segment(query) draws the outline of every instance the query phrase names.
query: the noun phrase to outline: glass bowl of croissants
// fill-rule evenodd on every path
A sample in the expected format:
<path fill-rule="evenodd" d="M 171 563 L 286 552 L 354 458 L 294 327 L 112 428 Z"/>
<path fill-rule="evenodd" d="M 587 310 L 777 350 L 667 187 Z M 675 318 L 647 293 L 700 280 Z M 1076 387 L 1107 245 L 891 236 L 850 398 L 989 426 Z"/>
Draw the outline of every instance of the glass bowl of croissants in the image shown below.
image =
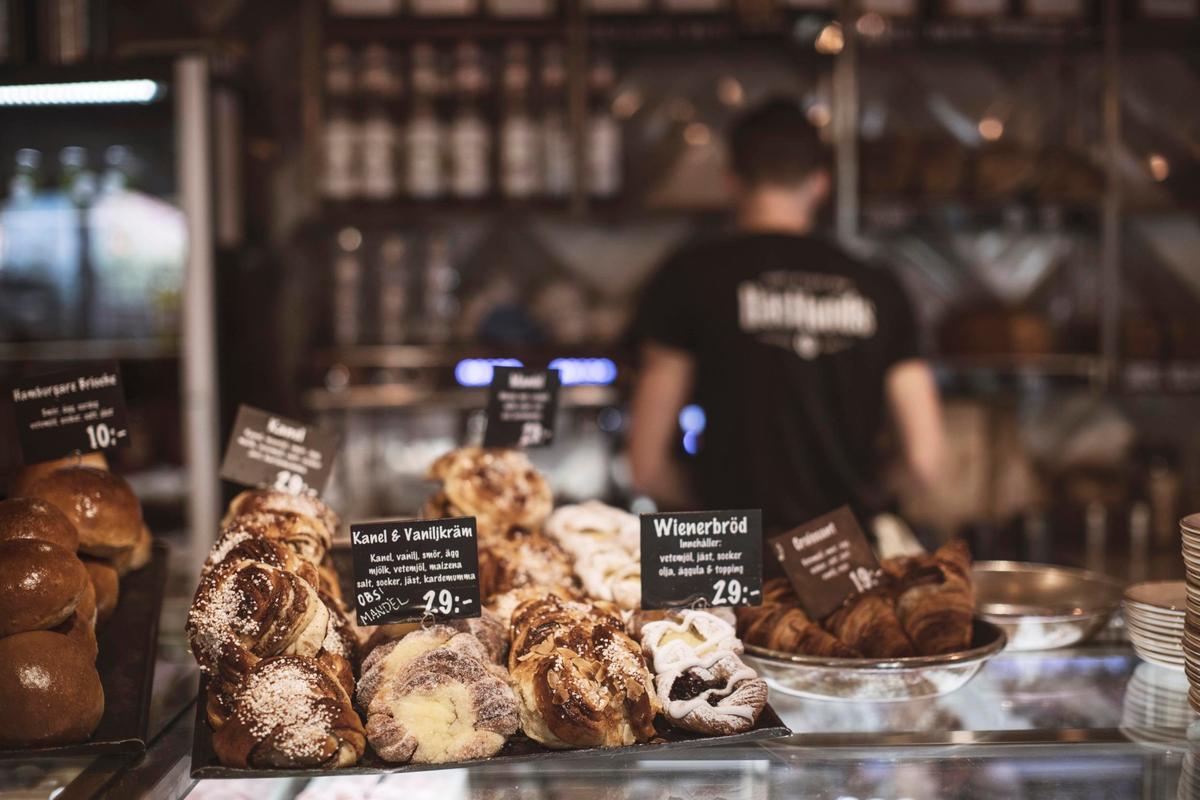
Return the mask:
<path fill-rule="evenodd" d="M 1004 648 L 1007 637 L 997 625 L 975 617 L 970 553 L 965 543 L 956 539 L 932 553 L 883 560 L 881 582 L 875 589 L 851 598 L 826 619 L 816 622 L 805 613 L 786 578 L 773 578 L 764 584 L 762 605 L 737 609 L 738 631 L 745 644 L 746 655 L 775 690 L 800 697 L 855 701 L 907 700 L 942 695 L 959 689 L 975 676 L 986 661 Z"/>

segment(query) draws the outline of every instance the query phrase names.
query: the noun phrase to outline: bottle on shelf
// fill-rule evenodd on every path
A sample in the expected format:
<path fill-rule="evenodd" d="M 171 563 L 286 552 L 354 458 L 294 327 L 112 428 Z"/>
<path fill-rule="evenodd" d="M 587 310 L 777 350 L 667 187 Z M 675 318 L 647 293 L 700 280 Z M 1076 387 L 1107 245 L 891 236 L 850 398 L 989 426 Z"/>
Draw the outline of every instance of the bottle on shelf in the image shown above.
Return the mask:
<path fill-rule="evenodd" d="M 397 158 L 400 133 L 391 106 L 400 91 L 400 78 L 388 49 L 381 45 L 373 44 L 364 49 L 361 59 L 358 85 L 366 105 L 366 113 L 359 129 L 360 144 L 359 174 L 356 182 L 362 196 L 371 199 L 388 199 L 396 196 L 399 189 Z"/>
<path fill-rule="evenodd" d="M 331 13 L 336 16 L 361 17 L 379 17 L 397 15 L 402 11 L 402 0 L 330 0 L 329 5 Z"/>
<path fill-rule="evenodd" d="M 566 75 L 564 51 L 561 45 L 552 42 L 542 49 L 540 70 L 541 80 L 541 170 L 543 195 L 560 199 L 569 195 L 573 184 L 573 157 L 566 102 Z"/>
<path fill-rule="evenodd" d="M 378 264 L 379 338 L 381 344 L 390 345 L 404 344 L 408 333 L 408 304 L 410 278 L 408 270 L 408 246 L 404 237 L 397 234 L 388 234 L 381 244 Z"/>
<path fill-rule="evenodd" d="M 481 98 L 487 87 L 486 75 L 482 61 L 483 57 L 478 45 L 472 42 L 463 42 L 456 47 L 455 88 L 455 110 L 449 133 L 450 143 L 450 184 L 452 193 L 459 198 L 477 199 L 487 195 L 491 188 L 491 166 L 492 133 L 481 112 Z"/>
<path fill-rule="evenodd" d="M 324 123 L 322 147 L 321 188 L 324 197 L 335 200 L 347 200 L 356 194 L 356 169 L 359 134 L 357 125 L 352 116 L 351 99 L 354 86 L 353 55 L 347 46 L 338 44 L 327 47 L 324 79 L 328 112 Z"/>
<path fill-rule="evenodd" d="M 361 341 L 361 313 L 360 304 L 362 284 L 362 266 L 359 252 L 362 244 L 362 234 L 357 228 L 343 228 L 337 235 L 337 250 L 334 262 L 333 311 L 333 334 L 335 344 L 342 347 L 358 345 Z"/>
<path fill-rule="evenodd" d="M 505 61 L 503 73 L 503 108 L 500 129 L 500 181 L 503 194 L 508 197 L 527 198 L 537 193 L 539 188 L 538 147 L 538 132 L 529 112 L 529 100 L 531 77 L 529 47 L 523 42 L 510 42 L 505 49 Z"/>
<path fill-rule="evenodd" d="M 459 283 L 459 274 L 451 262 L 448 242 L 444 234 L 438 233 L 429 240 L 424 279 L 423 314 L 424 320 L 424 336 L 427 343 L 437 345 L 449 343 L 453 336 L 453 327 L 459 311 L 459 303 L 456 293 Z"/>
<path fill-rule="evenodd" d="M 412 110 L 405 135 L 406 151 L 406 183 L 408 195 L 418 199 L 433 199 L 443 195 L 445 178 L 442 160 L 442 143 L 443 127 L 437 113 L 437 98 L 440 90 L 436 51 L 429 43 L 420 43 L 414 46 L 411 84 Z"/>
<path fill-rule="evenodd" d="M 588 193 L 594 197 L 605 198 L 615 196 L 622 187 L 623 158 L 622 131 L 612 112 L 611 99 L 616 82 L 614 65 L 606 56 L 595 59 L 589 67 L 587 77 L 589 101 L 589 109 L 585 140 L 587 187 Z"/>

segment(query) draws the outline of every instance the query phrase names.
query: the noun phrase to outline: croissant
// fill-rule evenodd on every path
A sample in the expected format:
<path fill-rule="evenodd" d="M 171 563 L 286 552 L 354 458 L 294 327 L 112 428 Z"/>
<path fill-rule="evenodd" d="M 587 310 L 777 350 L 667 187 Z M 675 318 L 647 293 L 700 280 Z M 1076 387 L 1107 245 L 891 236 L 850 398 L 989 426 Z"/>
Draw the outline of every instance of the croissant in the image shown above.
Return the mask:
<path fill-rule="evenodd" d="M 945 544 L 931 555 L 907 559 L 905 564 L 893 564 L 888 572 L 894 579 L 897 615 L 906 633 L 920 654 L 935 655 L 963 650 L 971 645 L 974 592 L 970 577 L 971 557 L 966 545 L 961 539 Z"/>
<path fill-rule="evenodd" d="M 522 730 L 531 738 L 553 749 L 577 747 L 617 747 L 647 741 L 655 735 L 654 718 L 662 709 L 641 649 L 624 633 L 619 616 L 608 608 L 549 597 L 525 602 L 513 614 L 513 643 L 509 655 L 510 681 L 517 695 Z"/>
<path fill-rule="evenodd" d="M 213 749 L 223 765 L 244 768 L 330 768 L 351 766 L 358 762 L 366 747 L 366 736 L 362 723 L 341 686 L 315 660 L 297 656 L 278 656 L 260 661 L 250 670 L 234 697 L 229 718 L 213 735 Z"/>
<path fill-rule="evenodd" d="M 895 658 L 913 656 L 916 652 L 888 599 L 877 590 L 855 596 L 826 620 L 826 627 L 845 645 L 858 651 L 867 658 Z"/>
<path fill-rule="evenodd" d="M 816 656 L 846 658 L 861 657 L 861 653 L 845 644 L 811 620 L 801 608 L 781 605 L 739 608 L 737 612 L 740 636 L 745 643 L 783 652 Z"/>

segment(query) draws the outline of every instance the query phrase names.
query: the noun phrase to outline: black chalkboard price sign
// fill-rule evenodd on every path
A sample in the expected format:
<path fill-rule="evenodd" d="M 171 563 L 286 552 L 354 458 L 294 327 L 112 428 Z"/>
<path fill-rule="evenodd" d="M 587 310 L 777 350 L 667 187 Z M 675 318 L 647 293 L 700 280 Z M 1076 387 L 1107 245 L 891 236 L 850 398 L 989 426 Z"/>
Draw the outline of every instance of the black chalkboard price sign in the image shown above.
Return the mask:
<path fill-rule="evenodd" d="M 664 609 L 704 605 L 712 607 L 761 605 L 762 573 L 762 545 L 761 510 L 747 510 L 641 514 L 641 577 L 643 609 Z"/>
<path fill-rule="evenodd" d="M 240 405 L 219 472 L 221 478 L 250 487 L 266 486 L 293 494 L 319 495 L 323 491 L 332 470 L 332 463 L 338 447 L 338 437 L 328 431 L 246 405 Z"/>
<path fill-rule="evenodd" d="M 769 545 L 794 589 L 805 611 L 814 619 L 823 619 L 841 606 L 849 598 L 872 589 L 879 583 L 880 566 L 852 510 L 846 505 L 770 540 Z"/>
<path fill-rule="evenodd" d="M 540 447 L 552 444 L 558 405 L 560 374 L 558 370 L 534 370 L 510 367 L 495 367 L 487 407 L 487 423 L 483 443 L 485 447 Z"/>
<path fill-rule="evenodd" d="M 34 376 L 14 383 L 10 389 L 23 459 L 28 464 L 56 459 L 75 453 L 109 450 L 128 444 L 125 399 L 119 367 L 115 362 L 104 362 L 73 369 Z"/>
<path fill-rule="evenodd" d="M 352 524 L 351 545 L 357 619 L 360 625 L 376 625 L 424 619 L 453 619 L 479 617 L 481 613 L 476 522 L 474 516 L 433 520 L 406 520 Z"/>

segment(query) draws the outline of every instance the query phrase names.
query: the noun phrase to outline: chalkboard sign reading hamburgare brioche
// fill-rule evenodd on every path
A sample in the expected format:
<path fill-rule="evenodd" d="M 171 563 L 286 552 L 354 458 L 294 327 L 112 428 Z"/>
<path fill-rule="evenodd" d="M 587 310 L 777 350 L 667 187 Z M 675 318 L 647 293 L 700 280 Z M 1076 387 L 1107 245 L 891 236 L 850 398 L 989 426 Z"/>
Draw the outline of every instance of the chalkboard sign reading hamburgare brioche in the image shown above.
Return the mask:
<path fill-rule="evenodd" d="M 560 375 L 558 370 L 531 370 L 508 367 L 495 367 L 487 407 L 487 422 L 484 438 L 484 447 L 538 447 L 552 444 L 557 411 Z"/>
<path fill-rule="evenodd" d="M 120 372 L 115 361 L 39 375 L 16 382 L 10 391 L 23 459 L 28 464 L 56 459 L 78 452 L 102 451 L 126 445 L 128 441 L 125 401 Z"/>
<path fill-rule="evenodd" d="M 432 520 L 410 520 L 355 524 L 351 526 L 351 545 L 357 617 L 359 625 L 376 625 L 423 619 L 427 614 L 436 619 L 476 618 L 481 615 L 476 524 L 474 516 Z"/>
<path fill-rule="evenodd" d="M 252 487 L 267 486 L 293 494 L 319 495 L 323 490 L 330 474 L 339 439 L 335 435 L 321 429 L 245 405 L 240 405 L 220 471 L 221 478 Z"/>
<path fill-rule="evenodd" d="M 662 609 L 704 605 L 713 607 L 759 605 L 761 601 L 762 571 L 761 510 L 746 510 L 648 514 L 641 515 L 641 580 L 643 609 Z"/>
<path fill-rule="evenodd" d="M 814 619 L 823 619 L 841 606 L 847 598 L 869 590 L 877 584 L 880 572 L 879 564 L 850 507 L 844 506 L 770 540 L 768 544 L 781 564 L 805 611 Z"/>

